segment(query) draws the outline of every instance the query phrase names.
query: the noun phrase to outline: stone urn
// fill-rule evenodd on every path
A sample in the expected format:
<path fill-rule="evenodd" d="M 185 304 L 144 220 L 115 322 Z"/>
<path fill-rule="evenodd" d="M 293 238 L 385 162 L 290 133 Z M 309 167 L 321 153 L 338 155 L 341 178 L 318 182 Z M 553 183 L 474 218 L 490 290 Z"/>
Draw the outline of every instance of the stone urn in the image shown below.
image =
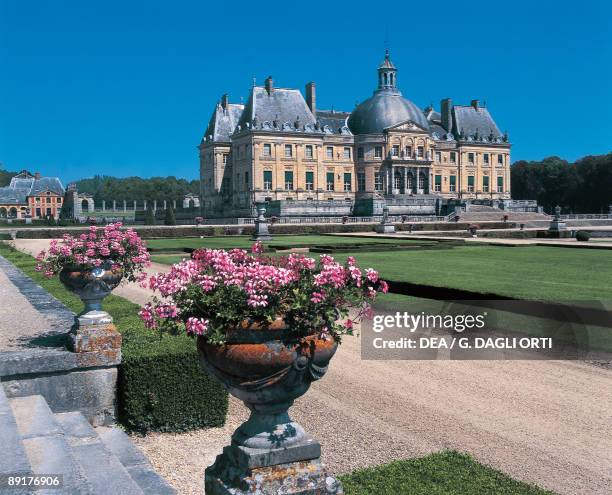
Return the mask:
<path fill-rule="evenodd" d="M 325 339 L 315 335 L 298 338 L 294 336 L 281 318 L 266 326 L 245 322 L 229 333 L 224 345 L 210 344 L 204 336 L 199 336 L 197 344 L 201 366 L 223 384 L 231 394 L 243 401 L 251 412 L 249 419 L 236 429 L 232 436 L 231 443 L 205 472 L 205 492 L 211 495 L 224 493 L 241 494 L 343 494 L 340 483 L 327 474 L 320 460 L 320 444 L 307 434 L 302 426 L 290 418 L 288 411 L 295 399 L 305 394 L 312 382 L 323 377 L 339 344 L 332 338 Z"/>
<path fill-rule="evenodd" d="M 63 268 L 59 275 L 60 280 L 67 289 L 79 296 L 85 305 L 84 311 L 79 316 L 94 319 L 102 319 L 109 316 L 102 309 L 102 300 L 109 295 L 113 289 L 117 287 L 123 278 L 123 272 L 121 268 L 117 269 L 112 269 L 112 264 L 110 261 L 100 266 L 92 268 L 75 265 L 69 265 Z"/>

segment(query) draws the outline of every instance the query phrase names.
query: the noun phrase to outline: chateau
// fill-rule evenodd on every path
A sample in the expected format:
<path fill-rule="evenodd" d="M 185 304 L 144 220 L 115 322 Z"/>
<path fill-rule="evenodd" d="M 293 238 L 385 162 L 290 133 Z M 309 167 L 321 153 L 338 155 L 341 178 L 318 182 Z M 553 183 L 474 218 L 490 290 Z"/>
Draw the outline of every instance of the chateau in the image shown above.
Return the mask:
<path fill-rule="evenodd" d="M 58 219 L 62 206 L 62 202 L 65 191 L 60 179 L 56 177 L 42 177 L 38 172 L 33 175 L 24 170 L 11 179 L 9 186 L 0 187 L 0 218 L 17 219 L 33 218 L 38 219 L 52 217 Z"/>
<path fill-rule="evenodd" d="M 487 108 L 474 99 L 470 105 L 454 105 L 450 99 L 442 99 L 438 111 L 431 107 L 422 110 L 403 96 L 398 87 L 397 69 L 391 61 L 387 50 L 384 61 L 377 69 L 377 87 L 373 95 L 350 112 L 317 109 L 315 83 L 307 83 L 304 97 L 298 89 L 275 88 L 272 76 L 266 79 L 264 86 L 253 86 L 246 105 L 230 103 L 226 93 L 216 106 L 199 147 L 202 206 L 206 216 L 251 216 L 253 202 L 267 201 L 270 214 L 295 215 L 379 215 L 386 204 L 392 213 L 423 214 L 441 214 L 449 205 L 468 200 L 486 200 L 493 202 L 510 198 L 510 145 L 507 134 L 502 134 Z"/>

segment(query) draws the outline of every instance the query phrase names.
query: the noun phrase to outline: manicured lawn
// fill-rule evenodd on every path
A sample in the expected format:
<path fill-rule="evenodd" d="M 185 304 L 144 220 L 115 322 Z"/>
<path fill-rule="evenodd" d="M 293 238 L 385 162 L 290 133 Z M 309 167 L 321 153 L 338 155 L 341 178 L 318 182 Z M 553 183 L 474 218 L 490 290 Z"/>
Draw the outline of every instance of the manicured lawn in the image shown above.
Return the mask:
<path fill-rule="evenodd" d="M 339 477 L 343 484 L 346 495 L 513 495 L 541 495 L 554 493 L 523 482 L 517 481 L 498 471 L 479 463 L 468 455 L 452 451 L 438 452 L 422 458 L 398 461 L 376 467 L 358 470 Z"/>
<path fill-rule="evenodd" d="M 473 246 L 459 246 L 452 249 L 352 253 L 362 265 L 375 267 L 385 279 L 469 290 L 482 293 L 493 293 L 520 299 L 559 301 L 581 300 L 586 301 L 612 300 L 612 250 L 569 249 L 565 248 L 531 246 L 523 247 Z"/>
<path fill-rule="evenodd" d="M 279 246 L 304 247 L 313 246 L 328 246 L 344 244 L 401 244 L 432 245 L 436 241 L 423 241 L 404 239 L 381 239 L 360 237 L 344 236 L 300 235 L 275 235 L 272 241 L 263 244 L 274 247 Z M 249 236 L 222 236 L 218 237 L 188 238 L 154 239 L 147 240 L 147 247 L 154 249 L 166 249 L 203 248 L 250 248 L 253 243 Z"/>

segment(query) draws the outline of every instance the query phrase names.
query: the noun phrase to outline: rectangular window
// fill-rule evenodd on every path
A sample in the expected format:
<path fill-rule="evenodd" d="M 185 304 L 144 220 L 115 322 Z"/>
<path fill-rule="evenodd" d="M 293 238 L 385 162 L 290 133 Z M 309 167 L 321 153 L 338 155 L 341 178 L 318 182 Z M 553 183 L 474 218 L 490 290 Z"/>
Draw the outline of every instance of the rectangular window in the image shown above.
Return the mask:
<path fill-rule="evenodd" d="M 310 171 L 307 171 L 305 175 L 305 187 L 307 191 L 312 191 L 314 188 L 314 172 Z"/>
<path fill-rule="evenodd" d="M 46 216 L 52 216 L 52 209 L 50 208 L 46 208 Z"/>
<path fill-rule="evenodd" d="M 333 146 L 332 148 L 331 146 L 326 148 L 326 158 L 331 160 L 332 158 L 333 160 Z"/>
<path fill-rule="evenodd" d="M 264 190 L 271 190 L 272 188 L 272 171 L 266 169 L 263 173 Z"/>
<path fill-rule="evenodd" d="M 456 176 L 452 175 L 449 179 L 450 189 L 451 192 L 455 192 L 456 190 Z"/>
<path fill-rule="evenodd" d="M 504 184 L 503 186 L 504 181 L 502 176 L 498 176 L 497 181 L 497 192 L 504 192 Z"/>
<path fill-rule="evenodd" d="M 376 146 L 375 149 L 375 158 L 382 158 L 383 153 L 382 150 L 382 146 Z"/>
<path fill-rule="evenodd" d="M 248 187 L 249 183 L 249 172 L 247 172 L 249 171 L 245 172 L 245 183 Z"/>
<path fill-rule="evenodd" d="M 375 172 L 374 176 L 375 188 L 376 191 L 382 191 L 383 187 L 382 182 L 382 177 L 380 173 L 379 172 Z"/>
<path fill-rule="evenodd" d="M 36 208 L 36 217 L 40 217 L 41 215 L 41 210 L 40 208 Z"/>
<path fill-rule="evenodd" d="M 351 186 L 352 178 L 352 174 L 350 173 L 344 173 L 344 191 L 347 192 L 351 191 L 352 189 L 352 184 Z"/>
<path fill-rule="evenodd" d="M 456 152 L 452 151 L 454 152 L 450 152 L 450 162 L 452 163 L 456 163 Z"/>
<path fill-rule="evenodd" d="M 437 161 L 439 164 L 442 160 L 441 156 L 441 152 L 437 151 L 435 154 L 436 163 Z"/>
<path fill-rule="evenodd" d="M 229 155 L 227 154 L 223 154 L 222 157 L 222 161 L 223 165 L 227 165 L 228 161 L 228 159 Z"/>
<path fill-rule="evenodd" d="M 503 165 L 504 161 L 504 158 L 502 154 L 498 154 L 497 157 L 497 161 L 498 165 Z"/>
<path fill-rule="evenodd" d="M 343 158 L 346 160 L 350 160 L 351 158 L 351 148 L 349 147 L 344 147 L 343 152 Z"/>
<path fill-rule="evenodd" d="M 483 185 L 482 189 L 484 193 L 489 192 L 489 176 L 483 176 Z"/>
<path fill-rule="evenodd" d="M 264 143 L 263 148 L 263 156 L 266 157 L 270 157 L 271 155 L 271 144 L 269 143 Z"/>
<path fill-rule="evenodd" d="M 442 177 L 441 175 L 435 175 L 434 191 L 439 192 L 441 191 Z"/>
<path fill-rule="evenodd" d="M 474 176 L 468 176 L 468 192 L 473 192 L 474 190 L 474 184 L 475 180 Z"/>
<path fill-rule="evenodd" d="M 365 173 L 363 172 L 358 172 L 357 175 L 357 190 L 360 191 L 365 191 L 366 187 L 366 180 Z"/>
<path fill-rule="evenodd" d="M 286 144 L 284 148 L 284 154 L 285 158 L 291 158 L 292 156 L 293 146 L 289 144 Z"/>
<path fill-rule="evenodd" d="M 305 158 L 308 159 L 312 159 L 313 157 L 313 146 L 311 145 L 306 145 L 305 148 Z"/>
<path fill-rule="evenodd" d="M 468 153 L 468 163 L 470 164 L 474 164 L 474 153 Z"/>
<path fill-rule="evenodd" d="M 425 189 L 425 179 L 424 175 L 420 174 L 418 180 L 418 189 L 423 190 Z"/>
<path fill-rule="evenodd" d="M 485 165 L 488 165 L 489 163 L 489 155 L 488 153 L 484 153 L 483 156 L 483 160 Z"/>
<path fill-rule="evenodd" d="M 363 159 L 364 157 L 364 148 L 362 147 L 358 147 L 358 159 Z"/>
<path fill-rule="evenodd" d="M 413 146 L 409 145 L 405 147 L 405 153 L 407 158 L 412 158 L 412 147 Z"/>
<path fill-rule="evenodd" d="M 46 203 L 49 203 L 47 204 L 51 203 L 51 199 L 50 197 L 46 197 Z"/>
<path fill-rule="evenodd" d="M 424 156 L 424 147 L 422 146 L 418 146 L 417 149 L 417 157 L 419 158 L 423 158 Z"/>
<path fill-rule="evenodd" d="M 293 190 L 293 172 L 291 171 L 285 171 L 285 189 L 288 190 Z"/>
<path fill-rule="evenodd" d="M 326 177 L 326 190 L 329 191 L 334 191 L 334 172 L 327 172 Z"/>
<path fill-rule="evenodd" d="M 392 150 L 392 156 L 394 157 L 398 157 L 399 155 L 399 149 L 400 149 L 399 145 L 393 145 Z"/>

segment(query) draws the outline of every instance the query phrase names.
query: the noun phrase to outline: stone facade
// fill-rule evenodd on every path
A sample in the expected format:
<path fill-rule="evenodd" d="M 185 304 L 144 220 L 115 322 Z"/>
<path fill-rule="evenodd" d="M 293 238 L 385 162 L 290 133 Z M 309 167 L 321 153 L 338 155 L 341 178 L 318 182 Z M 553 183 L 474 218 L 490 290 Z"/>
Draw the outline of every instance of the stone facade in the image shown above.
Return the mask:
<path fill-rule="evenodd" d="M 306 99 L 298 90 L 275 87 L 270 76 L 263 86 L 253 86 L 247 104 L 230 104 L 227 95 L 217 104 L 199 148 L 202 206 L 206 216 L 231 216 L 252 215 L 254 202 L 271 201 L 272 211 L 299 211 L 303 216 L 323 210 L 343 216 L 348 208 L 352 214 L 379 214 L 380 204 L 393 203 L 398 213 L 434 214 L 449 200 L 510 199 L 510 145 L 507 134 L 502 134 L 485 106 L 474 100 L 467 106 L 453 105 L 450 99 L 442 99 L 439 112 L 430 107 L 422 110 L 402 96 L 397 86 L 397 71 L 387 54 L 378 69 L 378 86 L 373 96 L 356 107 L 353 112 L 325 111 L 317 109 L 315 85 L 311 82 L 306 85 Z M 323 201 L 339 208 L 322 208 Z"/>

